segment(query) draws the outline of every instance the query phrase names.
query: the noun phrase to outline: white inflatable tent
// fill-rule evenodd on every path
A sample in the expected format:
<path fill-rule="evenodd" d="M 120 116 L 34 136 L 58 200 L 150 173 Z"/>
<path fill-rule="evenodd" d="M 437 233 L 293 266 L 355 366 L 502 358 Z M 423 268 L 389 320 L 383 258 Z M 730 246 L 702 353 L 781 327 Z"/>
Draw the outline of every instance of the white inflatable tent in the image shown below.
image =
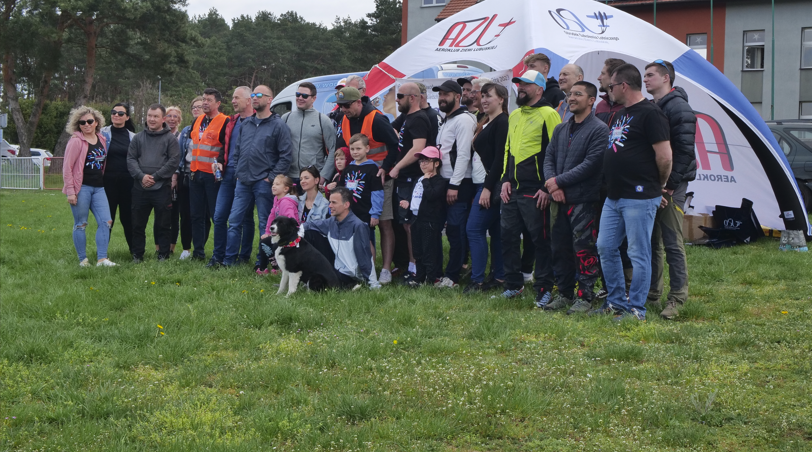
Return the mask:
<path fill-rule="evenodd" d="M 721 73 L 700 55 L 672 37 L 648 23 L 617 9 L 591 0 L 511 0 L 505 1 L 487 0 L 462 11 L 439 23 L 410 41 L 373 68 L 366 77 L 367 94 L 380 95 L 406 74 L 416 73 L 427 66 L 460 60 L 478 61 L 496 70 L 513 69 L 515 76 L 525 70 L 522 61 L 525 56 L 534 53 L 545 53 L 552 61 L 550 76 L 556 76 L 564 64 L 572 62 L 584 68 L 585 80 L 595 82 L 606 58 L 615 57 L 636 65 L 642 72 L 646 64 L 657 59 L 672 61 L 676 72 L 675 84 L 685 89 L 698 120 L 696 141 L 697 179 L 689 184 L 689 190 L 696 193 L 692 204 L 698 213 L 711 213 L 716 205 L 739 207 L 742 198 L 749 198 L 762 225 L 779 230 L 801 230 L 812 235 L 802 198 L 787 160 L 764 121 L 737 88 Z"/>

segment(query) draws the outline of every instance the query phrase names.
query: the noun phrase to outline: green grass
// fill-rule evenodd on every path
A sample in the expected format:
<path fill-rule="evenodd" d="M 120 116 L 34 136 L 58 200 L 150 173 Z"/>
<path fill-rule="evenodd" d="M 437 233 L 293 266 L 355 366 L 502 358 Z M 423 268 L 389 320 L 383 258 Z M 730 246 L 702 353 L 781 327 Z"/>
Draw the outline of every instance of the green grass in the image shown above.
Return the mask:
<path fill-rule="evenodd" d="M 62 193 L 1 191 L 0 206 L 0 450 L 316 451 L 320 450 L 429 451 L 561 451 L 812 450 L 812 265 L 809 254 L 778 252 L 776 239 L 724 250 L 688 247 L 691 297 L 678 321 L 668 322 L 651 313 L 647 322 L 615 324 L 609 320 L 533 311 L 530 297 L 508 301 L 426 288 L 414 291 L 392 286 L 377 292 L 311 294 L 302 290 L 289 300 L 275 296 L 277 277 L 257 277 L 246 267 L 211 272 L 198 262 L 156 262 L 151 255 L 143 265 L 130 265 L 120 227 L 115 228 L 110 255 L 119 267 L 79 269 L 71 240 L 72 218 Z M 92 256 L 95 222 L 91 220 L 88 243 Z"/>

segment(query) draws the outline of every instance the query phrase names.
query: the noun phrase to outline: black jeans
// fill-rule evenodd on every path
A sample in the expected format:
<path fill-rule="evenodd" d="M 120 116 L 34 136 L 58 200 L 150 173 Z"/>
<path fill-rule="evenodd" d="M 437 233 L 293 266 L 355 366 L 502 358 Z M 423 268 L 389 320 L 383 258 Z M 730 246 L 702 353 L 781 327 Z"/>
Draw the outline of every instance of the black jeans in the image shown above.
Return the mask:
<path fill-rule="evenodd" d="M 550 207 L 552 227 L 551 229 L 553 265 L 560 295 L 573 300 L 574 295 L 586 301 L 592 301 L 594 297 L 594 285 L 598 278 L 598 255 L 596 246 L 597 234 L 596 220 L 597 216 L 596 207 L 597 203 L 571 204 L 564 204 L 552 202 Z M 577 269 L 579 285 L 577 295 L 575 291 L 576 271 Z"/>
<path fill-rule="evenodd" d="M 178 198 L 174 204 L 177 204 L 178 208 L 179 221 L 177 223 L 173 217 L 172 230 L 170 237 L 170 243 L 177 243 L 179 235 L 183 250 L 191 250 L 192 246 L 192 234 L 190 204 L 190 176 L 187 172 L 179 176 L 178 187 Z M 205 225 L 205 242 L 207 241 L 211 225 L 207 217 Z"/>
<path fill-rule="evenodd" d="M 115 225 L 116 211 L 118 210 L 120 223 L 124 232 L 126 242 L 131 253 L 132 253 L 132 229 L 133 225 L 132 214 L 132 201 L 133 197 L 132 193 L 134 180 L 129 173 L 106 173 L 104 176 L 104 187 L 108 202 L 110 211 L 110 217 Z"/>
<path fill-rule="evenodd" d="M 505 273 L 505 289 L 518 290 L 524 286 L 524 281 L 522 273 L 521 244 L 521 234 L 526 230 L 534 245 L 535 250 L 534 289 L 538 292 L 552 290 L 554 285 L 553 274 L 551 268 L 551 248 L 549 216 L 549 209 L 541 210 L 537 208 L 533 193 L 518 193 L 514 188 L 509 202 L 502 205 L 501 227 L 502 229 L 503 257 Z"/>
<path fill-rule="evenodd" d="M 206 172 L 198 171 L 193 173 L 190 182 L 190 207 L 193 249 L 193 256 L 197 258 L 205 258 L 205 245 L 207 241 L 209 233 L 209 227 L 213 220 L 220 183 L 214 179 L 214 175 Z"/>
<path fill-rule="evenodd" d="M 149 217 L 154 208 L 155 214 L 154 221 L 155 225 L 156 241 L 159 247 L 158 253 L 159 257 L 166 257 L 169 253 L 170 218 L 172 209 L 171 190 L 169 184 L 165 184 L 157 190 L 144 190 L 138 184 L 132 189 L 133 240 L 132 253 L 135 258 L 143 259 L 145 251 L 146 239 L 145 232 Z"/>
<path fill-rule="evenodd" d="M 328 238 L 316 231 L 309 230 L 305 232 L 304 239 L 323 255 L 327 258 L 328 262 L 335 262 L 335 255 L 330 244 Z M 350 276 L 344 274 L 340 272 L 334 267 L 333 270 L 340 283 L 340 288 L 349 289 L 362 282 Z"/>
<path fill-rule="evenodd" d="M 416 264 L 416 273 L 415 280 L 420 283 L 426 282 L 431 285 L 443 276 L 443 254 L 442 237 L 443 223 L 427 221 L 421 221 L 419 215 L 412 227 L 412 240 L 413 252 Z"/>

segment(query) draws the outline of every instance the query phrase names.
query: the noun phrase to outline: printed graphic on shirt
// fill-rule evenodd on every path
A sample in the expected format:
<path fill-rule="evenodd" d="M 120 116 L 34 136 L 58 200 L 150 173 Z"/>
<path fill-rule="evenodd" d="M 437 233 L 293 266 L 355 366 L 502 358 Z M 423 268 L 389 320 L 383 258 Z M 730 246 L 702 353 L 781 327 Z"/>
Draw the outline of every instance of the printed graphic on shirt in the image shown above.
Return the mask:
<path fill-rule="evenodd" d="M 357 202 L 362 199 L 362 197 L 365 187 L 365 183 L 364 179 L 365 173 L 360 171 L 350 171 L 346 173 L 345 182 L 345 187 L 353 193 L 354 202 Z"/>
<path fill-rule="evenodd" d="M 92 147 L 88 149 L 85 165 L 86 168 L 97 170 L 101 170 L 103 163 L 105 159 L 105 152 L 103 148 L 99 147 Z"/>
<path fill-rule="evenodd" d="M 403 124 L 401 127 L 398 136 L 399 134 L 398 143 L 398 152 L 401 153 L 403 152 L 403 146 L 404 132 L 406 127 L 406 123 L 405 120 Z"/>
<path fill-rule="evenodd" d="M 617 146 L 623 147 L 627 137 L 630 127 L 630 123 L 634 116 L 624 115 L 615 122 L 614 125 L 610 131 L 609 142 L 609 148 L 613 148 L 614 152 L 618 152 Z"/>

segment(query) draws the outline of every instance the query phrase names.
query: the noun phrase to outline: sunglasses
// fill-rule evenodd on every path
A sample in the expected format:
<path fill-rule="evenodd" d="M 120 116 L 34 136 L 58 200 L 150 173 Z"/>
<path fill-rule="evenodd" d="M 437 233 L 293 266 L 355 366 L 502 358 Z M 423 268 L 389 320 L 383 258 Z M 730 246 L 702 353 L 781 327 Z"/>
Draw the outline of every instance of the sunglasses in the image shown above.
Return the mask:
<path fill-rule="evenodd" d="M 300 97 L 306 100 L 307 99 L 313 95 L 309 94 L 308 94 L 297 92 L 295 93 L 295 97 L 299 98 Z"/>
<path fill-rule="evenodd" d="M 337 104 L 341 109 L 348 109 L 353 104 L 351 103 L 341 103 Z"/>
<path fill-rule="evenodd" d="M 662 66 L 668 70 L 669 70 L 668 66 L 666 65 L 664 60 L 660 59 L 658 59 L 653 62 L 656 64 L 658 64 Z"/>
<path fill-rule="evenodd" d="M 262 93 L 253 93 L 249 96 L 252 98 L 256 98 L 260 99 L 266 95 Z M 299 94 L 298 92 L 297 95 Z"/>
<path fill-rule="evenodd" d="M 95 121 L 94 119 L 90 119 L 86 120 L 79 120 L 78 122 L 80 126 L 88 125 L 92 125 Z"/>
<path fill-rule="evenodd" d="M 111 116 L 117 116 L 115 115 L 121 116 L 125 116 L 128 114 L 125 112 L 120 111 L 112 110 L 111 112 Z"/>
<path fill-rule="evenodd" d="M 409 94 L 407 95 L 402 93 L 398 93 L 396 96 L 399 100 L 404 98 L 405 97 L 417 96 L 414 94 Z"/>
<path fill-rule="evenodd" d="M 612 90 L 614 86 L 622 85 L 623 84 L 628 82 L 618 82 L 620 83 L 611 84 L 607 85 L 607 89 L 611 91 Z"/>

